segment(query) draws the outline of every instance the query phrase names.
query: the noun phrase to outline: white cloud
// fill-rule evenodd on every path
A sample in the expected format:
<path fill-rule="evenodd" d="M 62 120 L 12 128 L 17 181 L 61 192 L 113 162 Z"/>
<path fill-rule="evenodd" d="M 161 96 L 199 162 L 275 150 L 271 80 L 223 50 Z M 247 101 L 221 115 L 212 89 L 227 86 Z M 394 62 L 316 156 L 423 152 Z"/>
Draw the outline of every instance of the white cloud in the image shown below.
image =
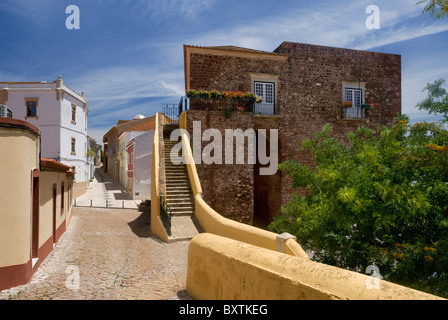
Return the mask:
<path fill-rule="evenodd" d="M 124 103 L 130 100 L 137 99 L 159 97 L 167 97 L 178 96 L 181 92 L 180 88 L 183 81 L 183 75 L 182 70 L 166 70 L 162 67 L 152 66 L 133 66 L 123 67 L 113 67 L 93 70 L 75 79 L 72 79 L 68 85 L 80 91 L 84 91 L 89 105 L 93 104 L 96 110 L 106 109 L 111 107 L 111 103 L 117 105 Z"/>
<path fill-rule="evenodd" d="M 168 21 L 173 18 L 180 18 L 190 20 L 195 19 L 197 16 L 211 8 L 215 1 L 216 0 L 150 0 L 152 1 L 144 0 L 114 0 L 116 1 L 107 0 L 107 5 L 112 3 L 116 6 L 121 6 L 126 9 L 127 13 L 140 20 L 145 20 L 150 19 L 152 23 L 159 23 Z"/>
<path fill-rule="evenodd" d="M 412 26 L 408 26 L 392 27 L 384 31 L 381 36 L 373 37 L 367 40 L 361 42 L 355 46 L 356 49 L 365 50 L 390 44 L 395 43 L 402 41 L 410 40 L 425 36 L 436 34 L 441 32 L 448 31 L 448 25 L 440 23 L 436 23 L 428 25 L 421 24 Z"/>
<path fill-rule="evenodd" d="M 250 23 L 239 24 L 230 29 L 227 25 L 222 29 L 215 29 L 209 32 L 192 37 L 189 44 L 206 45 L 218 45 L 231 44 L 256 49 L 271 51 L 284 41 L 300 42 L 321 45 L 362 49 L 366 49 L 441 32 L 448 30 L 448 25 L 441 22 L 437 23 L 429 19 L 432 23 L 426 24 L 420 22 L 410 21 L 421 16 L 421 7 L 415 5 L 416 0 L 387 1 L 381 0 L 375 1 L 380 10 L 380 30 L 368 30 L 365 25 L 366 18 L 370 15 L 365 13 L 367 6 L 373 3 L 369 0 L 364 1 L 351 1 L 327 2 L 323 5 L 309 6 L 303 6 L 299 5 L 295 8 L 286 7 L 284 11 L 277 15 L 270 15 L 257 19 L 251 19 Z"/>

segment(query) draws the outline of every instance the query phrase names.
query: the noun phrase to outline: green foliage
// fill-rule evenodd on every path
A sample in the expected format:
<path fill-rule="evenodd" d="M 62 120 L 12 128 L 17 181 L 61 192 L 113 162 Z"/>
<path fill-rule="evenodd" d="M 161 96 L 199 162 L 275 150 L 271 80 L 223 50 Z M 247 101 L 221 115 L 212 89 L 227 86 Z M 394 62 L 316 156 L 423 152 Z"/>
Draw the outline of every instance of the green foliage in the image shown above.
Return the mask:
<path fill-rule="evenodd" d="M 416 3 L 416 5 L 422 4 L 423 3 L 427 3 L 424 8 L 422 13 L 425 14 L 430 14 L 434 19 L 438 19 L 443 18 L 448 16 L 448 1 L 446 0 L 421 0 Z"/>
<path fill-rule="evenodd" d="M 440 79 L 432 83 L 428 83 L 424 90 L 428 90 L 428 95 L 426 99 L 416 105 L 421 110 L 428 110 L 430 115 L 432 113 L 437 114 L 442 114 L 444 117 L 444 122 L 448 122 L 448 95 L 446 90 L 441 86 L 445 83 L 445 79 Z"/>
<path fill-rule="evenodd" d="M 387 280 L 448 297 L 448 147 L 448 132 L 438 123 L 420 123 L 410 126 L 406 117 L 402 115 L 392 127 L 383 127 L 375 131 L 362 126 L 348 135 L 349 144 L 337 140 L 331 137 L 332 126 L 326 125 L 314 138 L 303 141 L 302 147 L 311 151 L 315 159 L 314 170 L 293 160 L 281 164 L 279 168 L 292 176 L 294 188 L 306 188 L 307 192 L 298 195 L 286 206 L 269 227 L 273 232 L 287 232 L 296 235 L 303 248 L 314 253 L 314 260 L 364 273 L 368 265 L 377 265 L 382 277 Z"/>

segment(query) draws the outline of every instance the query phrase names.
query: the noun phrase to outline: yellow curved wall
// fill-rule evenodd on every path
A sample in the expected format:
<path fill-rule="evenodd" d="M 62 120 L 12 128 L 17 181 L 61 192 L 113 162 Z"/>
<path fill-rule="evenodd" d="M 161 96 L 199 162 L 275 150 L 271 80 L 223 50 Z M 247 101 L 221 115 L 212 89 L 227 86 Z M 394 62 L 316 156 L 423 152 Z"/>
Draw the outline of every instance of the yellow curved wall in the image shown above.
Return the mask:
<path fill-rule="evenodd" d="M 188 267 L 186 289 L 195 299 L 226 300 L 369 300 L 393 300 L 440 299 L 438 297 L 381 280 L 377 280 L 369 276 L 274 251 L 227 238 L 207 233 L 197 235 L 191 240 L 188 255 Z"/>

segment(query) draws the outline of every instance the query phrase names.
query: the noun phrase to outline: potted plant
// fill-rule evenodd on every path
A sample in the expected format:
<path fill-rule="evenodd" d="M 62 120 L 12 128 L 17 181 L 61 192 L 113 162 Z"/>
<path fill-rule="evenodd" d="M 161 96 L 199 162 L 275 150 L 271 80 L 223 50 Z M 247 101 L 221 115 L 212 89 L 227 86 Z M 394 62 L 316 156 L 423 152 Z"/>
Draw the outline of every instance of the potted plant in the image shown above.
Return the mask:
<path fill-rule="evenodd" d="M 209 92 L 205 90 L 201 90 L 200 92 L 199 90 L 199 98 L 203 98 L 205 99 L 210 98 L 210 94 Z"/>
<path fill-rule="evenodd" d="M 345 100 L 347 101 L 342 102 L 342 107 L 344 108 L 348 108 L 352 107 L 353 104 L 352 101 Z"/>
<path fill-rule="evenodd" d="M 372 103 L 368 104 L 363 104 L 362 107 L 366 109 L 369 109 L 373 107 L 375 105 Z"/>
<path fill-rule="evenodd" d="M 220 92 L 216 90 L 213 90 L 209 92 L 209 97 L 213 99 L 219 99 L 221 98 L 221 94 Z"/>
<path fill-rule="evenodd" d="M 195 90 L 187 90 L 186 92 L 186 96 L 189 98 L 196 98 L 198 96 L 199 92 Z"/>

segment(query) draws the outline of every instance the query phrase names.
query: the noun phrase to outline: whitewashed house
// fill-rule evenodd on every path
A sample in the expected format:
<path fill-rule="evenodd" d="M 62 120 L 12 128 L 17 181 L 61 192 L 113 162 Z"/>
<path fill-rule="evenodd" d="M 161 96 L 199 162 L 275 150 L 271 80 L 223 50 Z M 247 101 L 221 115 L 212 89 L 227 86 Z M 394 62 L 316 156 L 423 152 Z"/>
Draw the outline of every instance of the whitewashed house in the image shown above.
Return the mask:
<path fill-rule="evenodd" d="M 41 130 L 41 157 L 55 160 L 73 168 L 76 173 L 73 188 L 73 196 L 77 197 L 85 193 L 89 179 L 89 169 L 87 163 L 87 117 L 89 110 L 83 93 L 78 93 L 66 86 L 60 75 L 53 83 L 39 82 L 0 82 L 0 104 L 5 104 L 12 112 L 13 119 L 24 120 L 37 127 Z"/>

